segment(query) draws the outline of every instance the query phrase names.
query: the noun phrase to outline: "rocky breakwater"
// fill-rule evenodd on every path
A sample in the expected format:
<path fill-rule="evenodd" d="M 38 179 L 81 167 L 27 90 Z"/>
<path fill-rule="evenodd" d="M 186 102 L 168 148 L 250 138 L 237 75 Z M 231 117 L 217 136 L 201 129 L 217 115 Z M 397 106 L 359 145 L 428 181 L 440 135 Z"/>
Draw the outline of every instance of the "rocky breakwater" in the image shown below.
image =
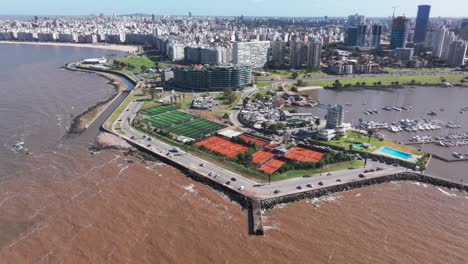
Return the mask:
<path fill-rule="evenodd" d="M 318 189 L 279 197 L 263 199 L 259 201 L 263 210 L 272 210 L 276 205 L 294 202 L 306 199 L 311 199 L 349 190 L 368 186 L 396 181 L 411 181 L 425 183 L 440 187 L 460 190 L 458 191 L 468 192 L 468 186 L 466 185 L 453 182 L 441 179 L 431 176 L 424 175 L 412 172 L 406 172 L 385 176 L 377 178 L 367 179 L 359 181 L 328 187 Z"/>

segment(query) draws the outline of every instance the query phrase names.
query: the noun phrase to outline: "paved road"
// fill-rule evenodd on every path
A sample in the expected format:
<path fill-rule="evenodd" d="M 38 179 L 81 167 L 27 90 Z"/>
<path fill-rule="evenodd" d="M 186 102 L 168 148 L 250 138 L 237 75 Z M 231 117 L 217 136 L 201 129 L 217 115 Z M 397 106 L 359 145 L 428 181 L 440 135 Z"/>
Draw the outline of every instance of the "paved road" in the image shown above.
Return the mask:
<path fill-rule="evenodd" d="M 130 141 L 159 155 L 164 156 L 172 161 L 190 169 L 221 184 L 225 184 L 229 188 L 252 198 L 256 198 L 260 199 L 277 197 L 287 194 L 292 194 L 306 191 L 314 189 L 318 189 L 360 180 L 361 179 L 357 176 L 367 169 L 375 169 L 383 164 L 373 162 L 369 162 L 366 168 L 358 168 L 351 170 L 346 170 L 335 172 L 331 175 L 315 176 L 308 178 L 298 178 L 276 182 L 270 184 L 260 183 L 237 174 L 181 150 L 177 152 L 171 152 L 173 146 L 160 141 L 154 138 L 148 140 L 146 135 L 140 132 L 135 130 L 129 125 L 128 120 L 133 120 L 137 112 L 143 104 L 142 102 L 131 102 L 119 117 L 121 124 L 121 131 L 115 130 L 115 123 L 113 126 L 114 133 Z M 374 178 L 405 171 L 405 169 L 400 167 L 385 166 L 385 170 L 372 173 L 366 173 L 366 178 Z M 279 190 L 279 193 L 275 194 L 274 190 Z M 312 187 L 305 187 L 309 183 Z M 229 186 L 225 183 L 230 181 Z M 324 185 L 319 185 L 320 181 Z M 302 186 L 299 190 L 297 186 Z M 235 181 L 231 180 L 235 177 Z"/>

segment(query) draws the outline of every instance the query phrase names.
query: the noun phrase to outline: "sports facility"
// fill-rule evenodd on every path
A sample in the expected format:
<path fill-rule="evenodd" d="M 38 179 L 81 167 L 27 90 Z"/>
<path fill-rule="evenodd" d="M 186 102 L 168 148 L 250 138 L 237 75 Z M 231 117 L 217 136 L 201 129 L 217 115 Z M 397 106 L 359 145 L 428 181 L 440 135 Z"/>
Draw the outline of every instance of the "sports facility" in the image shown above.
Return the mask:
<path fill-rule="evenodd" d="M 270 143 L 265 140 L 264 140 L 257 138 L 244 134 L 240 136 L 240 138 L 247 142 L 252 143 L 260 147 L 264 147 L 264 146 L 269 144 Z"/>
<path fill-rule="evenodd" d="M 180 136 L 188 137 L 193 139 L 197 139 L 214 132 L 224 127 L 223 125 L 204 119 L 202 119 L 192 115 L 177 111 L 169 106 L 161 106 L 151 109 L 147 110 L 144 112 L 153 113 L 152 117 L 142 120 L 147 123 L 148 123 L 152 126 Z"/>
<path fill-rule="evenodd" d="M 282 167 L 285 163 L 285 162 L 278 159 L 274 158 L 260 167 L 259 170 L 260 170 L 268 174 L 272 174 Z"/>
<path fill-rule="evenodd" d="M 315 163 L 320 161 L 324 156 L 324 154 L 319 152 L 313 151 L 305 148 L 299 147 L 294 147 L 284 156 L 289 159 L 294 160 L 301 162 L 313 162 Z"/>
<path fill-rule="evenodd" d="M 196 146 L 202 146 L 210 150 L 218 153 L 222 155 L 230 158 L 234 158 L 235 157 L 240 153 L 246 152 L 249 148 L 240 144 L 234 143 L 224 138 L 217 136 L 215 136 L 205 140 L 197 143 Z"/>
<path fill-rule="evenodd" d="M 262 164 L 275 156 L 273 153 L 265 151 L 258 151 L 260 152 L 255 153 L 252 158 L 252 162 L 255 164 Z"/>
<path fill-rule="evenodd" d="M 170 105 L 162 105 L 164 106 L 160 106 L 142 111 L 142 114 L 149 116 L 153 116 L 158 115 L 163 113 L 177 110 L 178 109 L 174 106 Z"/>

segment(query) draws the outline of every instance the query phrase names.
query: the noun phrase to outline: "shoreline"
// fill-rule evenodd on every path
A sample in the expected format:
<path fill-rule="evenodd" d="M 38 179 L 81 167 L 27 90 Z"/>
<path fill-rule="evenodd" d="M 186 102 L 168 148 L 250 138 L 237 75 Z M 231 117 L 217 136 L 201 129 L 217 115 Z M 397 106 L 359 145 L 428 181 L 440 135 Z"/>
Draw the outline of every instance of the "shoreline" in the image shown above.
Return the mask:
<path fill-rule="evenodd" d="M 321 90 L 325 88 L 321 86 L 306 86 L 304 87 L 299 87 L 297 88 L 298 92 L 310 91 L 315 90 Z"/>
<path fill-rule="evenodd" d="M 37 42 L 17 41 L 0 41 L 0 44 L 20 44 L 25 45 L 48 46 L 65 47 L 88 48 L 103 49 L 119 51 L 135 54 L 140 50 L 140 46 L 122 45 L 109 44 L 105 44 L 97 43 L 99 44 L 79 43 L 73 43 L 51 42 Z"/>
<path fill-rule="evenodd" d="M 126 85 L 118 78 L 108 73 L 99 72 L 87 70 L 79 69 L 73 69 L 69 67 L 70 63 L 63 68 L 71 71 L 78 71 L 97 75 L 103 77 L 109 81 L 105 84 L 109 84 L 113 86 L 116 92 L 115 94 L 108 98 L 93 105 L 88 107 L 84 112 L 76 116 L 72 119 L 69 127 L 67 131 L 67 135 L 78 135 L 84 132 L 99 116 L 123 91 L 127 89 L 127 85 Z"/>

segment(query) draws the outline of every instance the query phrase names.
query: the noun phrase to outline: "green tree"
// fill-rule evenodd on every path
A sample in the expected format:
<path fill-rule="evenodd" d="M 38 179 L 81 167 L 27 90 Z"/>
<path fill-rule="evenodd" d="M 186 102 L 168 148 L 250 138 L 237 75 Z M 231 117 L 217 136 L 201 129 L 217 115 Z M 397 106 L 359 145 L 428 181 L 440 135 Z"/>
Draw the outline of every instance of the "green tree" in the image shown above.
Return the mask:
<path fill-rule="evenodd" d="M 141 65 L 140 69 L 142 70 L 140 71 L 144 73 L 147 72 L 148 69 L 147 66 L 143 65 Z"/>
<path fill-rule="evenodd" d="M 149 87 L 149 92 L 151 96 L 151 100 L 154 100 L 154 96 L 155 96 L 156 89 L 151 87 L 150 89 Z"/>
<path fill-rule="evenodd" d="M 300 75 L 295 71 L 294 71 L 291 76 L 292 76 L 293 79 L 295 79 Z"/>
<path fill-rule="evenodd" d="M 249 97 L 244 97 L 243 102 L 243 108 L 246 108 L 246 104 L 247 105 L 249 101 Z"/>
<path fill-rule="evenodd" d="M 369 130 L 367 131 L 368 137 L 368 141 L 370 144 L 371 138 L 374 134 L 374 130 Z"/>

